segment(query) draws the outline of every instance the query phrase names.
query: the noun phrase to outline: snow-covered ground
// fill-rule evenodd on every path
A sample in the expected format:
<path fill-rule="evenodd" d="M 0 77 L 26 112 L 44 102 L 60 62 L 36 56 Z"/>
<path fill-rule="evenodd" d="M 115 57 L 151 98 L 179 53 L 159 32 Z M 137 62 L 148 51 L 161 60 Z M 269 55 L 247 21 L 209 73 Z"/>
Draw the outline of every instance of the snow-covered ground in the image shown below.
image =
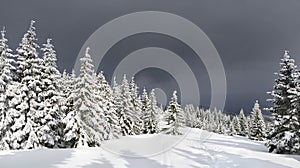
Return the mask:
<path fill-rule="evenodd" d="M 120 139 L 108 141 L 103 144 L 101 148 L 62 149 L 44 149 L 16 151 L 0 151 L 0 168 L 20 167 L 33 168 L 76 168 L 81 167 L 86 168 L 90 167 L 95 168 L 131 167 L 138 168 L 157 168 L 161 167 L 176 168 L 185 168 L 189 167 L 194 168 L 204 167 L 225 168 L 237 167 L 250 168 L 285 168 L 287 167 L 300 168 L 300 156 L 292 155 L 286 155 L 272 154 L 268 153 L 262 142 L 255 142 L 243 137 L 233 136 L 227 136 L 211 133 L 197 129 L 190 129 L 186 135 L 181 136 L 159 135 L 145 135 L 129 137 L 123 137 Z"/>

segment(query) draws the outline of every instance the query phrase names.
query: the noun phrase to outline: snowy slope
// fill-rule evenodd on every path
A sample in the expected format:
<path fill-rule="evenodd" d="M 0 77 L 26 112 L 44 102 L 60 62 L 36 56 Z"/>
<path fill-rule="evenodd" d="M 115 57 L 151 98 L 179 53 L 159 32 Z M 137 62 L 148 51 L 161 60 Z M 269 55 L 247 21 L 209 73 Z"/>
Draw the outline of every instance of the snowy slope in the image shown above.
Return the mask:
<path fill-rule="evenodd" d="M 74 168 L 81 167 L 85 168 L 92 167 L 92 168 L 105 167 L 111 168 L 113 167 L 120 168 L 125 167 L 148 168 L 170 167 L 179 168 L 188 167 L 195 168 L 202 167 L 229 168 L 233 167 L 254 168 L 284 168 L 289 167 L 300 168 L 300 156 L 293 156 L 273 154 L 268 153 L 262 142 L 251 141 L 242 137 L 235 137 L 227 136 L 211 133 L 197 129 L 192 129 L 185 135 L 176 137 L 168 135 L 146 135 L 127 137 L 123 137 L 117 140 L 108 141 L 103 144 L 101 148 L 62 149 L 45 149 L 21 151 L 0 151 L 0 168 L 18 167 L 35 168 Z"/>

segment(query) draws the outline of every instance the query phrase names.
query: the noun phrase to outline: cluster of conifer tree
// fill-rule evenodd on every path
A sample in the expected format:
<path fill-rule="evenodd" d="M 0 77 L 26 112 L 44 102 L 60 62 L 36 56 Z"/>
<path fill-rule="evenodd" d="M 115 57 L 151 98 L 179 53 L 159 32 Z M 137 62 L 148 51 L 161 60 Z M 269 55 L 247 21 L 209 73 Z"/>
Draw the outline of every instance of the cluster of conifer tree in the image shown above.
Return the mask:
<path fill-rule="evenodd" d="M 197 128 L 221 134 L 232 135 L 237 135 L 249 137 L 249 139 L 263 141 L 261 140 L 265 140 L 268 127 L 264 120 L 264 118 L 260 109 L 258 101 L 256 101 L 250 115 L 246 117 L 242 108 L 238 115 L 231 116 L 219 110 L 215 109 L 212 110 L 208 109 L 203 109 L 196 107 L 196 108 L 192 105 L 188 105 L 185 107 L 186 125 L 190 127 Z"/>
<path fill-rule="evenodd" d="M 56 63 L 57 59 L 54 47 L 51 43 L 51 39 L 47 39 L 46 43 L 40 47 L 37 40 L 34 24 L 32 20 L 30 27 L 23 37 L 15 53 L 9 48 L 4 28 L 1 32 L 0 47 L 0 149 L 29 149 L 42 147 L 55 148 L 63 148 L 85 146 L 100 146 L 102 141 L 128 135 L 151 134 L 160 132 L 162 130 L 166 133 L 175 134 L 180 134 L 179 128 L 183 126 L 183 111 L 177 101 L 176 91 L 174 92 L 173 97 L 168 106 L 166 111 L 163 116 L 163 109 L 157 105 L 154 89 L 148 94 L 145 88 L 143 94 L 139 96 L 138 87 L 135 83 L 133 78 L 129 82 L 125 74 L 121 84 L 119 84 L 114 80 L 111 87 L 105 78 L 103 71 L 97 74 L 94 69 L 88 47 L 80 60 L 81 62 L 80 74 L 76 75 L 74 71 L 70 74 L 65 71 L 60 73 Z M 162 125 L 163 121 L 168 122 L 163 129 Z"/>

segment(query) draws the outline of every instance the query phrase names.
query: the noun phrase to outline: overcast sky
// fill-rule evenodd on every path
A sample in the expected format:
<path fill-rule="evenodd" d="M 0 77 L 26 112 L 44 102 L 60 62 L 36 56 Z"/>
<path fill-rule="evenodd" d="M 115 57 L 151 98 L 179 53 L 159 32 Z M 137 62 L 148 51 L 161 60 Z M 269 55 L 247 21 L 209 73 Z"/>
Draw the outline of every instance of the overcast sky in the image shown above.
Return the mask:
<path fill-rule="evenodd" d="M 279 62 L 286 48 L 297 63 L 300 62 L 300 0 L 222 0 L 111 0 L 107 1 L 93 0 L 54 0 L 50 1 L 32 0 L 21 1 L 11 0 L 2 0 L 0 7 L 0 26 L 6 26 L 10 47 L 15 50 L 24 33 L 28 28 L 31 19 L 36 20 L 37 34 L 40 44 L 45 42 L 46 38 L 51 37 L 56 48 L 58 56 L 58 65 L 61 71 L 65 69 L 70 72 L 73 67 L 81 47 L 91 34 L 108 21 L 126 14 L 139 11 L 162 11 L 172 13 L 183 17 L 193 22 L 203 30 L 215 46 L 223 62 L 227 80 L 227 95 L 225 111 L 237 112 L 242 108 L 249 113 L 255 100 L 259 100 L 262 107 L 267 107 L 266 98 L 266 92 L 272 89 L 274 82 L 274 77 L 273 73 L 279 69 Z M 119 60 L 135 50 L 147 47 L 162 47 L 174 52 L 184 59 L 195 72 L 198 82 L 201 81 L 200 87 L 201 95 L 201 105 L 209 107 L 210 99 L 210 84 L 206 69 L 201 61 L 189 61 L 188 57 L 195 54 L 189 47 L 176 39 L 165 35 L 150 33 L 143 33 L 120 40 L 107 54 L 110 58 L 115 57 Z M 148 88 L 160 87 L 170 96 L 172 90 L 180 87 L 172 77 L 166 72 L 153 68 L 139 72 L 136 76 L 137 83 Z M 110 59 L 98 69 L 104 70 L 110 80 L 113 73 L 111 67 L 118 63 Z"/>

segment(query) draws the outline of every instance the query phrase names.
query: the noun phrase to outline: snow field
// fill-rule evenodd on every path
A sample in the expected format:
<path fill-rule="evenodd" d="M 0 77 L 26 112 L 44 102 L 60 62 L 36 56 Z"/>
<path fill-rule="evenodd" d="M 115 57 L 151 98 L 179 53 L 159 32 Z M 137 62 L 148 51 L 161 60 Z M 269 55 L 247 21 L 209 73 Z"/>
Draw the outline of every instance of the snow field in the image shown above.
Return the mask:
<path fill-rule="evenodd" d="M 117 168 L 138 168 L 142 167 L 149 168 L 158 167 L 180 168 L 184 167 L 191 168 L 230 168 L 234 167 L 253 168 L 253 167 L 260 168 L 300 168 L 300 156 L 292 155 L 283 155 L 268 153 L 266 148 L 262 142 L 252 141 L 244 137 L 236 136 L 228 136 L 212 133 L 197 129 L 191 129 L 187 135 L 174 136 L 170 135 L 154 135 L 152 136 L 146 135 L 123 137 L 113 140 L 106 141 L 100 148 L 57 149 L 43 149 L 15 151 L 0 151 L 0 162 L 1 168 L 22 167 L 38 168 L 42 167 L 47 168 L 96 168 L 100 167 Z M 166 148 L 161 144 L 168 145 L 183 137 L 180 141 L 170 148 Z M 164 149 L 165 151 L 156 153 L 158 149 Z"/>

